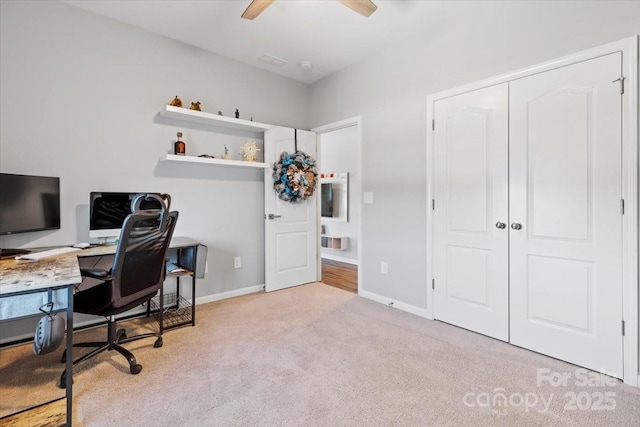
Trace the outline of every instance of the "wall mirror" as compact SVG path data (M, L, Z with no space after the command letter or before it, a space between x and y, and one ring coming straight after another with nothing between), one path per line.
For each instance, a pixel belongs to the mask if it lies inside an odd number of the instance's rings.
M321 185L321 215L323 219L329 219L344 222L348 222L348 172L343 172L339 173L322 173L320 181Z

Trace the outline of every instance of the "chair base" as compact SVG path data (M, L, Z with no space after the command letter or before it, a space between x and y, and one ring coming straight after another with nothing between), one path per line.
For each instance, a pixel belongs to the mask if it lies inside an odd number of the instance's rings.
M95 347L95 349L73 361L73 367L81 362L89 359L105 351L116 351L126 358L129 364L130 373L135 375L141 372L142 366L138 364L134 355L128 350L120 345L130 342L146 338L155 337L157 338L153 346L155 348L163 347L162 333L150 333L127 337L125 329L120 329L116 331L116 322L114 316L108 317L108 334L107 341L99 342L74 343L73 347L87 347L91 348ZM59 388L66 388L66 377L67 369L61 374ZM66 350L64 350L61 359L62 364L66 362Z

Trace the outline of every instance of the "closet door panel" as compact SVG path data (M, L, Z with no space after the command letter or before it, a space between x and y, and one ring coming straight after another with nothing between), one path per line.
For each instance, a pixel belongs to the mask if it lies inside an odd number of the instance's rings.
M510 229L510 321L512 343L595 370L602 370L622 378L622 283L621 256L622 252L621 179L621 98L618 84L613 82L621 74L621 54L616 53L510 82L510 221L517 229Z
M498 222L508 223L508 112L508 85L501 84L435 102L434 170L435 174L434 251L434 275L435 281L434 314L437 319L503 340L508 340L508 231L494 226Z

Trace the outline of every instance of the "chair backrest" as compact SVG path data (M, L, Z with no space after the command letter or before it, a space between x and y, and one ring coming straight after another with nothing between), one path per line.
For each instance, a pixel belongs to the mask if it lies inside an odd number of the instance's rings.
M123 224L110 276L114 277L111 306L115 308L123 307L134 304L138 301L143 302L153 296L162 285L165 277L165 261L168 249L178 217L178 212L168 212L167 204L163 203L163 210L153 210L137 211L127 216ZM158 197L154 195L144 195L144 197Z

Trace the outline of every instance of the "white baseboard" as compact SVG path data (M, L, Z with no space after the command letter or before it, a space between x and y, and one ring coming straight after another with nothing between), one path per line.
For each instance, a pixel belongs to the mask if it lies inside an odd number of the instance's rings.
M75 319L80 313L74 313L74 323L73 327L75 332L80 328L95 326L102 324L105 324L105 317L97 316L80 322ZM22 345L26 339L33 339L35 333L26 333L8 337L6 338L0 339L0 346L9 343L17 342L16 345ZM123 315L128 317L129 316L141 315L146 314L146 305L142 306L139 306L126 312L116 316L116 321ZM34 326L38 320L42 315L29 316L33 319ZM66 319L66 312L61 312L57 315L65 315ZM64 347L66 341L62 343L62 347Z
M425 318L429 319L430 318L427 314L427 309L418 307L412 305L397 301L391 299L374 293L359 289L358 291L358 295L371 300L406 312Z
M358 265L358 260L356 259L347 258L338 256L332 254L322 253L320 257L325 258L331 260L350 264L354 265Z
M251 286L236 290L220 293L205 296L196 298L196 305L223 300L235 297L264 291L265 285L263 284L261 285Z
M196 305L222 300L235 297L264 291L264 285L257 285L235 290L196 298ZM0 345L18 341L21 341L15 345L24 344L24 340L33 338L33 333L26 333L0 339ZM74 329L105 323L103 318L96 318L74 323ZM124 313L126 316L146 314L146 306L133 309ZM34 316L34 326L37 322L37 316Z

